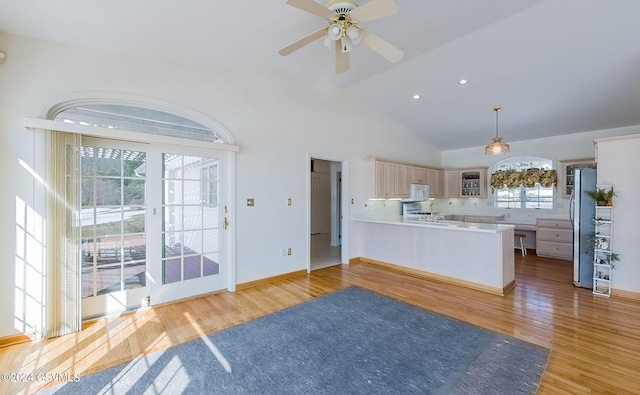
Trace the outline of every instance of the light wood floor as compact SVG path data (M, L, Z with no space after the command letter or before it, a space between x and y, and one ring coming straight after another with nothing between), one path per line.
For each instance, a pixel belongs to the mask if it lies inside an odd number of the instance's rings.
M506 298L400 274L381 267L361 263L335 266L315 271L311 274L242 290L235 293L220 293L150 309L115 318L99 320L87 325L80 333L46 341L11 346L0 350L0 372L43 372L87 374L126 361L145 353L178 344L230 326L256 318L351 285L357 285L489 329L507 334L552 349L550 359L539 394L640 394L640 302L630 299L594 297L589 290L576 288L571 284L572 262L540 258L530 253L525 259L516 254L516 288ZM0 382L0 394L30 393L46 383L36 382L14 384Z

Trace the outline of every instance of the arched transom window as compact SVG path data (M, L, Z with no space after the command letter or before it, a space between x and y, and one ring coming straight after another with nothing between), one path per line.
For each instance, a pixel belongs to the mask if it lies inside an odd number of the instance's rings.
M221 137L212 129L194 121L181 116L157 110L127 105L107 104L84 104L65 109L57 114L53 120L61 122L116 129L197 140L218 143L225 143Z

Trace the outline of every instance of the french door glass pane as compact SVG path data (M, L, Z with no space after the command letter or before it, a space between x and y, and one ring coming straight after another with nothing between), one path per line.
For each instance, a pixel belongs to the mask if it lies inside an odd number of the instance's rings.
M219 266L218 261L219 263L218 253L213 253L209 254L204 254L203 259L203 276L215 275L219 273Z
M83 147L81 166L82 182L81 195L82 208L81 217L82 241L82 297L90 297L133 288L144 287L146 283L146 216L145 212L146 198L145 194L146 186L145 170L146 166L146 156L144 152L98 147Z
M192 181L185 180L183 184L184 192L184 199L183 204L196 204L201 205L201 191L200 193L201 182L200 180Z
M184 258L184 274L183 279L186 280L201 277L201 255L196 255L194 256L188 256Z
M168 154L164 154L163 185L164 194L163 199L163 282L164 284L218 274L217 254L218 250L218 210L217 205L218 183L218 160L209 158ZM214 193L216 201L212 202L211 193Z
M194 229L202 229L203 223L202 208L201 204L197 206L185 206L183 210L184 218L184 226L185 230Z
M145 232L145 207L141 206L131 206L127 207L123 213L123 233L138 233Z
M121 205L122 199L122 190L121 179L105 178L99 178L97 177L93 179L93 191L95 194L95 206L108 206Z
M163 284L167 284L181 281L181 258L173 258L169 259L163 259Z
M146 269L146 261L136 262L137 263L126 264L123 271L124 279L124 289L130 289L142 287L146 286L146 277L145 273Z

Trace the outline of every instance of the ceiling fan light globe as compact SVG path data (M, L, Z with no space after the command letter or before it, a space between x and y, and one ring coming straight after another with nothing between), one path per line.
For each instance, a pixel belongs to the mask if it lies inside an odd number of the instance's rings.
M342 37L341 42L341 48L342 52L350 52L352 49L353 51L354 46L350 38L348 37Z
M328 49L333 50L334 50L335 46L335 41L333 40L328 36L326 36L323 41L324 44Z
M329 28L327 32L327 36L331 39L335 41L339 40L342 36L342 28L339 24L334 24L329 27Z
M351 39L352 43L357 45L360 41L362 38L362 33L361 29L355 26L352 25L348 27L346 32L347 36Z

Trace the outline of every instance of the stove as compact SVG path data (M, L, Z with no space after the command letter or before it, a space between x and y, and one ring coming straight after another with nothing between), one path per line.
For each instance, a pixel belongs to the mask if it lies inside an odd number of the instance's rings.
M422 204L415 202L411 202L407 203L403 203L403 209L402 213L403 217L403 220L443 220L444 216L440 214L436 213L429 212L423 211Z

